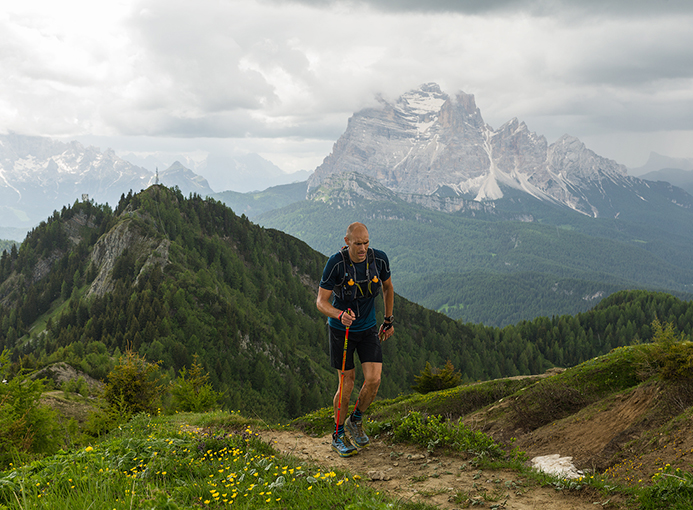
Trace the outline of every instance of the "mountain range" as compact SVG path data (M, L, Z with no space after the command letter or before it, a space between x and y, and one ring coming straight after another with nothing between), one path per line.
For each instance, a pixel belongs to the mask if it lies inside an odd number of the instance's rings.
M693 158L672 158L660 155L653 152L644 166L631 170L637 173L640 179L651 181L660 181L667 182L684 190L690 194L693 194Z
M310 172L288 174L257 154L227 155L220 153L208 154L194 158L184 154L177 155L152 153L146 156L130 153L118 156L114 150L82 145L76 141L65 143L45 137L26 136L15 133L0 135L0 239L23 240L27 232L53 212L85 196L98 203L116 204L124 193L140 191L156 181L168 186L176 186L186 195L194 193L204 196L211 195L215 192L201 173L215 176L216 190L252 190L272 184L288 183L307 178Z
M693 199L674 190L651 189L656 186L628 176L626 167L594 153L575 137L565 135L549 146L545 137L530 131L525 123L512 119L496 130L485 123L472 95L460 92L453 96L446 95L436 84L425 84L418 89L408 92L392 103L382 101L379 107L365 109L351 116L345 132L335 144L332 152L309 178L309 195L334 175L355 172L368 176L396 193L472 200L478 203L496 205L505 198L523 197L570 209L590 217L618 217L624 207L623 202L649 201L663 198L680 207L692 208Z
M1 237L21 241L28 230L57 210L77 200L89 199L99 203L117 204L121 195L131 190L138 191L154 183L158 175L120 158L110 148L103 151L96 147L85 147L78 142L63 143L44 137L32 137L11 133L0 136L0 225L3 229ZM204 178L176 162L158 174L160 182L180 188L184 194L197 193L205 196L213 192Z
M642 178L646 174L659 171L663 169L678 169L686 171L693 171L693 158L677 158L664 155L655 152L651 152L646 163L639 167L632 168L628 171L632 175L637 176Z
M305 181L312 172L303 170L288 174L271 162L255 153L242 154L215 151L192 156L185 154L161 153L156 152L140 155L131 152L120 154L123 159L147 169L153 172L157 168L168 168L174 161L178 161L197 174L205 175L211 187L218 192L229 191L237 193L246 193L265 189L271 186L293 183L299 181Z
M213 194L207 182L185 166L210 164L209 160L176 162L158 175L164 184L177 186L184 193L208 194L266 226L284 230L328 255L340 247L345 225L356 219L367 221L379 245L392 253L400 290L409 298L459 319L502 325L543 314L579 312L618 288L650 288L688 294L693 288L693 269L688 255L693 246L690 228L693 200L684 190L660 179L648 180L629 176L624 166L596 154L576 138L566 135L551 144L516 118L495 130L484 121L472 95L459 92L451 97L434 84L426 84L392 102L380 100L379 106L356 112L330 153L307 181L251 193L225 192ZM30 226L85 193L98 202L114 203L130 189L137 190L156 179L152 173L118 157L113 151L10 134L1 139L0 219L22 232L14 237L7 227L0 231L0 238L21 239ZM511 288L522 289L518 296L506 291Z

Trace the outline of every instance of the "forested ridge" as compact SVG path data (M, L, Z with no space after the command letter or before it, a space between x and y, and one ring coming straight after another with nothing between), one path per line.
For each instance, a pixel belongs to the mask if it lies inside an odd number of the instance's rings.
M323 201L303 201L259 215L256 220L262 225L282 230L305 241L312 247L326 254L336 250L350 218L358 217L368 225L373 245L388 253L403 295L424 306L444 312L454 319L502 326L538 316L585 311L595 303L589 299L597 294L604 297L617 290L636 288L677 293L681 298L690 299L693 277L689 254L693 248L693 240L686 217L690 211L680 211L668 224L664 218L637 222L614 218L587 218L573 211L560 210L535 201L513 202L519 207L510 214L492 214L473 211L450 213L430 210L398 200L368 200L353 194L347 199L341 198L347 191L340 190ZM512 219L513 215L533 219L529 222ZM516 298L521 291L523 299Z
M215 390L224 391L223 406L271 419L293 417L330 404L336 384L335 373L328 365L325 321L315 308L316 289L326 257L295 238L278 231L259 227L218 202L193 195L185 199L178 190L154 186L140 193L121 197L116 210L86 202L64 207L32 231L18 249L0 256L0 349L8 348L17 367L35 368L57 361L65 361L95 377L104 378L119 355L130 348L151 361L158 361L171 379L197 355L208 372ZM385 364L380 396L391 397L410 392L414 379L428 363L441 367L449 359L467 381L541 372L552 366L571 366L618 346L651 339L652 320L670 321L689 335L693 322L693 304L665 293L634 291L616 293L588 312L540 318L501 328L460 322L396 296L396 335L384 345ZM91 291L106 271L95 255L109 238L112 246L129 242L113 259L107 276L113 287L102 295Z

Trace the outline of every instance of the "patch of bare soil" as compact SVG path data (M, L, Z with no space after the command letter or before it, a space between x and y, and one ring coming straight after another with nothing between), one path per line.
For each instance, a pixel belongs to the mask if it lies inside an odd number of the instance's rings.
M518 438L517 445L521 450L527 451L530 457L558 453L563 456L572 456L577 467L602 471L608 468L612 458L622 445L637 438L642 431L636 426L649 411L658 391L655 386L637 388L630 392L620 395L609 401L598 402L567 418L547 425Z
M529 458L547 455L558 454L562 457L572 457L573 464L579 469L606 475L622 483L637 486L649 484L653 475L668 464L689 472L693 471L693 418L690 410L663 411L661 387L657 385L644 385L597 402L572 415L531 431L510 427L508 418L511 403L507 400L464 418L465 423L475 429L481 430L502 442L507 442L511 436L517 439L514 446L527 453ZM505 416L500 411L509 411ZM678 418L671 419L679 413Z
M262 437L280 452L318 465L325 469L343 469L361 477L361 482L401 500L427 503L445 509L458 509L472 505L494 508L525 510L571 510L594 509L596 501L589 501L580 496L543 487L529 486L512 471L482 471L471 466L467 460L451 454L430 455L426 450L406 445L390 445L381 440L375 440L357 455L347 458L341 458L330 448L331 434L320 437L311 437L299 431L270 431L260 432Z

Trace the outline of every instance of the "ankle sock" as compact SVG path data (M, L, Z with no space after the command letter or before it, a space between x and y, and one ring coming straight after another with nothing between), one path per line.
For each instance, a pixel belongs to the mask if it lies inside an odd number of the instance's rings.
M344 430L344 426L343 424L336 427L336 432L337 436L341 436L345 434Z
M357 408L355 408L351 416L353 422L360 422L362 419L362 415L361 411Z

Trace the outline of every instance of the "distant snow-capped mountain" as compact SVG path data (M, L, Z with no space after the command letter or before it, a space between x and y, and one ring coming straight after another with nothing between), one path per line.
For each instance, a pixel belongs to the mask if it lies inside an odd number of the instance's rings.
M485 203L496 202L510 196L531 196L538 200L566 207L590 217L617 217L623 200L647 200L651 185L627 175L626 167L594 153L575 137L565 135L549 146L544 136L530 131L524 122L513 119L496 130L485 123L472 95L459 92L454 98L442 92L437 84L430 83L403 95L393 103L382 100L379 106L358 111L349 120L346 131L335 144L332 151L309 179L309 195L314 192L334 174L357 172L372 178L396 193L424 196L455 195L465 200ZM675 192L669 201L683 207L691 207L690 197Z
M76 141L64 143L43 137L26 136L10 133L0 136L0 227L10 227L28 230L64 206L73 203L86 195L98 203L108 203L112 206L117 205L120 196L130 190L137 192L154 183L156 174L119 158L110 148L103 151L96 147L85 147ZM194 192L205 196L213 192L205 180L179 164L175 164L158 174L161 183L171 186L177 185L185 195Z

